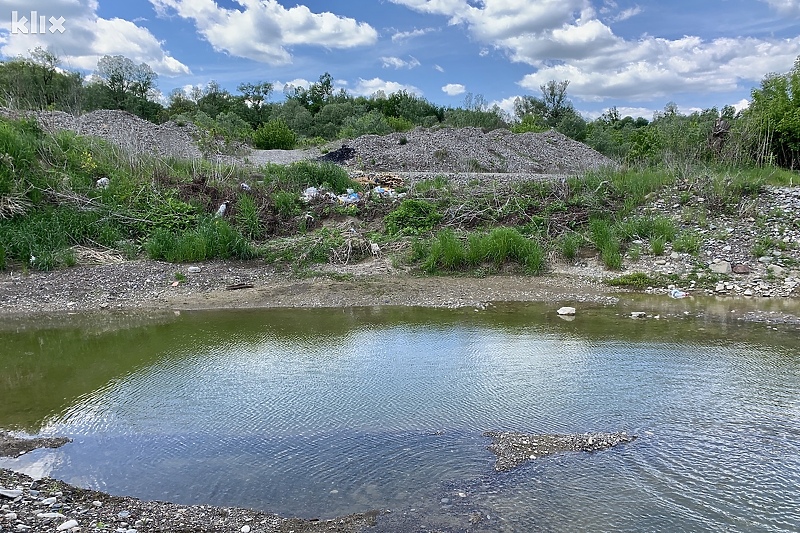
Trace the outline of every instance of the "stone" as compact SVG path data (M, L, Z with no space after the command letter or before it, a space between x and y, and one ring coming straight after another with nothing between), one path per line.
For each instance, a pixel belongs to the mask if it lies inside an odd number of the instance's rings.
M46 513L40 513L36 514L37 518L49 519L56 518L67 518L63 514L55 512L48 512Z
M666 260L658 260L654 262L656 263L655 264L659 266L663 266L667 264Z
M761 256L763 257L759 257L758 260L759 263L768 264L772 263L774 260L774 258L773 257L765 256Z
M767 266L767 270L776 276L781 276L786 272L783 268L778 265L771 264Z
M576 308L572 307L568 307L564 306L566 307L562 307L557 310L557 314L563 316L574 316L576 313Z
M725 285L722 283L720 283L716 285L715 290L717 292L725 292L726 290Z
M202 267L192 266L187 268L188 273L193 274L200 273L202 269L200 268Z
M744 264L737 264L732 267L732 272L736 274L743 274L741 275L749 274L751 271L750 267Z
M79 523L75 520L74 519L63 523L59 526L58 525L57 531L66 531L79 526Z
M22 495L24 491L20 490L0 489L0 496L6 497L7 498L14 499Z
M731 264L727 261L720 261L719 263L715 263L710 266L710 270L714 273L728 275L732 273L732 269Z
M41 505L48 506L55 504L57 500L55 497L49 497L39 502Z
M677 252L673 252L670 254L670 258L674 260L676 260L680 258L680 254Z
M240 529L241 533L250 533L251 529L252 528L248 525L245 525Z
M647 313L645 312L631 312L630 316L634 319L643 319L647 317Z

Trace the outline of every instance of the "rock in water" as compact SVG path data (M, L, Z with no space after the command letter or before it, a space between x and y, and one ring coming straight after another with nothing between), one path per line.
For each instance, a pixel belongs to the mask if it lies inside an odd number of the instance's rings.
M557 310L557 314L563 316L574 316L576 313L576 309L573 307L562 307Z

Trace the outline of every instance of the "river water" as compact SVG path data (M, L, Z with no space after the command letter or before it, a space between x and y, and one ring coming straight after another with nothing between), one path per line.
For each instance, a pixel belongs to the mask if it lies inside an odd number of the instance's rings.
M286 515L326 518L374 509L391 510L380 522L383 530L568 531L800 531L800 343L796 331L776 331L763 325L706 322L696 319L633 320L614 309L587 309L570 322L557 318L550 307L501 305L485 311L388 308L200 312L147 316L78 316L0 323L0 426L33 434L72 436L74 442L56 450L38 450L16 459L1 459L0 466L114 493L159 500L250 507ZM535 460L510 473L496 474L483 432L502 430L536 433L626 432L639 436L633 443L597 453L564 454Z

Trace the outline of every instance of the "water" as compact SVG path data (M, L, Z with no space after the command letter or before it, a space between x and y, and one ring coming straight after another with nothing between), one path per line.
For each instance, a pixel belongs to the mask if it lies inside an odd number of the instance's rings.
M381 308L336 310L295 310L203 312L145 317L69 317L48 322L7 321L0 326L0 427L74 438L74 442L56 450L39 450L0 465L114 493L187 504L202 503L251 507L281 514L323 518L375 509L388 509L379 530L429 529L490 531L641 531L645 530L788 531L800 530L800 355L796 333L733 323L712 324L696 320L633 321L612 310L586 310L573 322L564 322L543 306L501 306L487 312ZM634 443L596 454L566 454L537 461L507 474L496 474L483 432L498 430L551 433L624 430L640 437Z

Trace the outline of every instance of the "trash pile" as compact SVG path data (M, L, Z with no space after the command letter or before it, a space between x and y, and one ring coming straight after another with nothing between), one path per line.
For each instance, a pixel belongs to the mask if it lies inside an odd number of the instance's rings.
M393 175L368 175L361 174L353 176L353 180L359 184L366 192L348 188L345 193L338 195L321 187L307 187L300 196L301 200L307 203L320 200L324 200L346 204L356 204L371 197L376 197L392 199L401 199L406 196L406 192L397 192L403 185L403 179Z

